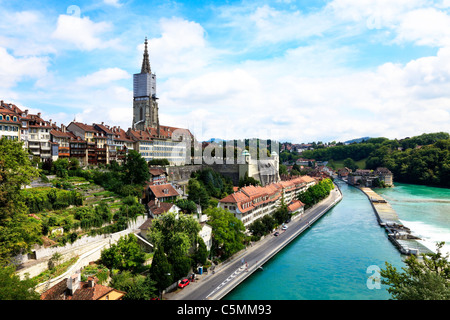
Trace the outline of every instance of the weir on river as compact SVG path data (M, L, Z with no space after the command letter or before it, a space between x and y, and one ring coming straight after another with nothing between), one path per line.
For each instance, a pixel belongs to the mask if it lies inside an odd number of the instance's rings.
M377 217L378 223L386 229L389 239L399 250L403 254L411 254L418 255L421 253L432 253L432 251L419 242L420 238L414 235L411 230L402 224L396 212L386 200L370 188L364 187L358 188L368 197Z

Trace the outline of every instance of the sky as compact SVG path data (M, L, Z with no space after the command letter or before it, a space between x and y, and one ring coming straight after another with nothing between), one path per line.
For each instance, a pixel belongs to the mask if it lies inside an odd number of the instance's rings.
M67 125L74 120L89 124L101 122L126 129L132 126L133 74L140 72L145 37L148 38L151 70L156 74L160 124L190 129L199 140L214 138L228 139L259 138L297 143L342 141L363 137L403 138L429 132L450 131L450 0L352 0L194 1L92 0L88 1L0 1L0 99L35 113L40 112L45 120Z

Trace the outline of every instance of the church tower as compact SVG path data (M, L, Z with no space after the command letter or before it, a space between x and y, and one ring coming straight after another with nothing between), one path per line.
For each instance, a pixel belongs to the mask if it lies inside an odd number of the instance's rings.
M145 46L142 63L141 72L133 75L133 117L132 128L136 130L143 130L148 127L158 128L159 126L158 106L156 94L156 75L151 72L148 50L147 44L148 46L147 38L145 38Z

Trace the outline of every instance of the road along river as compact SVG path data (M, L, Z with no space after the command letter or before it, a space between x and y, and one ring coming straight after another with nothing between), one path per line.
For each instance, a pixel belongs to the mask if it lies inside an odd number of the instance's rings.
M265 263L273 257L288 244L299 236L303 232L313 226L315 222L337 204L342 199L342 195L339 189L335 188L327 198L312 208L306 210L302 218L291 221L287 230L282 231L279 236L268 235L263 239L237 254L231 261L216 269L214 273L210 272L207 276L202 276L200 281L193 282L182 290L180 290L173 294L166 295L166 298L173 300L218 300L222 298L253 273L262 271Z

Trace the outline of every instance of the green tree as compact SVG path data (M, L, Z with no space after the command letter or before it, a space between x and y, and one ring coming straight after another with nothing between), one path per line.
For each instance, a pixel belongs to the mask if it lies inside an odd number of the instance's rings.
M162 246L169 257L173 252L183 256L188 254L189 249L195 245L197 236L201 228L199 223L192 216L183 214L177 214L169 212L159 216L152 220L152 226L148 236L150 241L157 247Z
M240 186L238 187L243 187L247 185L251 185L256 186L260 185L260 182L254 178L253 177L249 177L247 172L246 172L243 178L239 179L238 185Z
M298 198L301 202L305 204L305 208L308 208L312 206L328 196L330 192L334 187L333 182L329 179L324 179L317 184L308 188L308 189L303 192L299 194Z
M54 161L52 167L53 167L52 170L56 175L57 176L63 178L67 178L68 176L69 160L65 158L59 158L58 160Z
M282 164L280 164L279 167L279 175L287 175L288 173L287 166Z
M208 252L206 245L201 237L197 237L197 245L192 256L193 264L194 268L198 265L203 265L207 262Z
M156 283L156 287L160 293L174 282L172 267L168 261L167 257L162 246L156 247L156 251L153 257L152 263L150 269L150 274L152 278Z
M111 280L110 286L118 290L126 292L126 294L123 298L123 300L150 300L150 299L158 296L158 291L156 287L156 282L152 280L150 276L144 276L139 274L135 274L127 270L126 270L113 276Z
M126 157L125 162L123 166L124 174L124 179L127 184L136 184L141 185L145 183L145 182L149 180L150 176L147 163L143 157L135 150L130 150Z
M11 266L0 268L0 300L39 300L40 298L39 294L33 289L36 284L34 281L27 277L23 280L19 279L21 278L15 274L15 267Z
M421 261L414 255L409 256L405 261L406 267L402 268L404 272L400 272L394 267L390 263L386 262L386 269L382 269L380 273L382 277L382 284L389 285L388 291L391 295L393 299L400 300L450 300L450 263L448 253L445 257L441 254L441 250L444 243L437 244L437 253L422 254L423 260Z
M190 178L188 184L188 200L192 201L197 204L201 206L203 210L207 208L209 204L209 201L210 197L204 186L196 179L194 178Z
M28 250L34 243L39 243L41 225L29 220L28 213L28 209L25 203L24 196L21 187L30 183L31 179L39 176L38 171L32 166L27 154L24 150L21 142L12 141L3 137L0 141L0 266L8 263L12 256Z
M197 207L195 202L191 200L185 199L178 199L175 203L184 213L188 214L197 213Z
M346 167L352 170L353 171L354 171L359 168L358 167L355 162L352 158L346 158L343 162L344 167Z
M141 269L143 264L145 260L145 255L137 241L137 237L133 234L129 234L129 235L122 237L118 240L116 244L111 245L110 249L106 249L101 252L101 263L111 269L128 270L137 271Z
M282 201L280 207L273 213L273 217L279 225L280 224L281 224L288 220L290 218L290 214L286 205L282 199Z
M209 223L212 228L212 234L213 242L212 246L216 253L224 259L229 257L240 250L244 248L243 242L245 238L245 233L244 235L245 228L241 220L238 219L231 213L228 210L216 207L217 208L208 208L205 212L209 218Z

